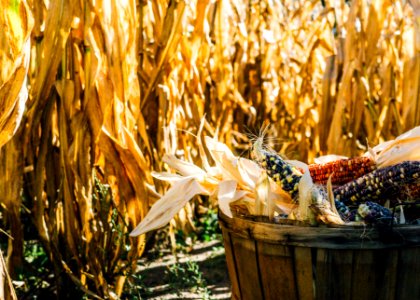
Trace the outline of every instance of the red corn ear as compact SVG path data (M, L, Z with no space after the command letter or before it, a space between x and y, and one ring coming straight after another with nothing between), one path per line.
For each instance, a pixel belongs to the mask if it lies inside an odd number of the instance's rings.
M356 158L345 159L341 159L334 161L326 163L316 164L311 164L308 166L312 178L315 183L323 184L327 183L329 177L331 176L331 180L333 185L339 185L347 183L376 169L375 163L372 158L366 157L354 157Z

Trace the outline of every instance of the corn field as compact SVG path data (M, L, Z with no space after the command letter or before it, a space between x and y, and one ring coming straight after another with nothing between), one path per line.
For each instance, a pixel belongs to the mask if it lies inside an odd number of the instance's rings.
M42 244L53 267L58 297L62 300L75 286L91 298L117 299L122 293L137 260L145 251L146 236L132 238L127 235L140 221L167 187L152 178L151 172L166 170L162 158L166 152L200 165L196 135L204 119L202 134L216 136L239 154L247 157L252 137L267 123L270 146L288 157L309 161L320 155L331 154L354 156L366 151L368 146L394 137L420 123L420 4L416 1L266 0L255 1L221 0L160 0L154 1L136 0L1 0L0 21L0 174L0 199L2 214L2 249L5 254L5 266L12 279L24 262L23 251L27 227ZM186 218L177 218L182 227L193 214L191 207L185 207ZM1 280L3 293L14 299L7 281Z

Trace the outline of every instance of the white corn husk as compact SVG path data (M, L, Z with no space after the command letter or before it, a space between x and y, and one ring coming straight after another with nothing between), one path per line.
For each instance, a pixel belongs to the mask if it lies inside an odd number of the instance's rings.
M374 158L377 165L380 168L400 163L404 161L420 161L420 126L418 126L404 133L399 136L394 140L383 142L372 148L369 152L365 154Z
M216 196L220 210L226 215L232 218L231 206L233 202L246 208L251 214L255 214L257 200L263 208L259 210L270 217L274 217L274 212L281 214L289 214L297 206L292 201L289 195L270 179L267 177L265 181L261 182L265 172L258 164L251 160L235 156L225 144L219 142L213 138L205 137L205 144L216 166L210 166L206 157L201 158L206 162L204 170L191 163L180 160L173 155L166 155L163 161L179 173L175 174L165 172L152 174L155 178L170 182L172 186L153 206L142 222L131 232L129 236L136 236L166 225L187 202L197 195ZM200 153L203 157L205 151L199 140Z

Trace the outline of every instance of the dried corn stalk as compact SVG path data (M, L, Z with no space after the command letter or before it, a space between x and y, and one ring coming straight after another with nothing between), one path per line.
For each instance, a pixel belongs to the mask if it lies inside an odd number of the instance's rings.
M4 224L10 231L6 260L5 264L1 253L1 273L0 288L3 294L0 298L16 299L8 272L13 278L15 275L15 266L21 266L23 261L23 237L22 224L20 220L21 196L23 167L21 143L15 135L22 119L28 97L28 92L26 76L28 71L31 46L30 36L33 25L33 19L29 8L25 1L18 2L0 1L0 8L0 52L0 64L1 68L0 75L0 170L2 177L0 184L1 203L4 210Z
M122 293L126 272L132 268L144 249L144 236L129 239L127 234L143 217L153 197L149 195L148 186L153 184L150 174L152 152L140 109L137 70L137 49L138 19L135 2L106 1L102 2L53 1L46 8L43 1L34 1L36 49L30 74L31 96L26 117L25 144L25 161L34 169L25 174L25 191L32 201L27 204L32 211L35 225L55 267L58 287L64 292L73 284L94 297L100 296L114 298ZM63 276L63 268L69 276ZM140 149L139 144L147 145Z
M23 72L16 64L2 65L2 80L15 79L0 87L13 87L13 93L0 92L7 97L7 109L0 111L0 146L12 137L22 116L22 105L27 101L21 129L2 154L3 171L12 174L8 180L17 184L24 183L25 205L30 208L34 223L58 275L63 269L80 288L107 297L122 292L125 276L120 276L142 252L144 237L129 240L127 234L144 216L150 205L166 190L166 185L151 178L151 171L166 171L162 158L168 153L207 168L205 158L197 148L197 139L186 132L196 132L205 114L201 135L218 135L219 140L240 153L250 149L249 139L243 134L249 129L253 132L267 120L274 125L268 133L271 139L270 147L293 158L308 161L327 152L356 157L366 150L365 141L374 144L391 139L420 122L419 79L419 10L411 1L245 1L228 0L214 1L84 1L66 0L52 1L32 0L29 5L35 20L31 40L31 59L28 72L29 98L24 97ZM22 63L26 52L13 52L1 39L0 50L1 60L11 53ZM2 9L2 34L16 33L5 16L8 12ZM219 194L227 199L234 183L226 182ZM29 20L22 28L21 41L27 41L31 26ZM28 10L25 1L2 2L2 6L19 2L20 13ZM19 206L18 191L13 196L3 201ZM128 260L120 259L128 242L131 248ZM120 234L112 230L123 228ZM260 191L264 195L264 183Z

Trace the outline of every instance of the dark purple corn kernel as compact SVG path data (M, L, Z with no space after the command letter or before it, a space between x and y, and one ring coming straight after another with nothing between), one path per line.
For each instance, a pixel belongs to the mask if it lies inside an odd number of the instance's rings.
M336 199L342 202L346 205L357 204L367 201L375 200L382 204L389 199L394 201L400 194L402 189L414 183L420 183L420 161L406 161L401 163L391 166L376 170L370 173L360 177L346 184L334 189L334 195Z

